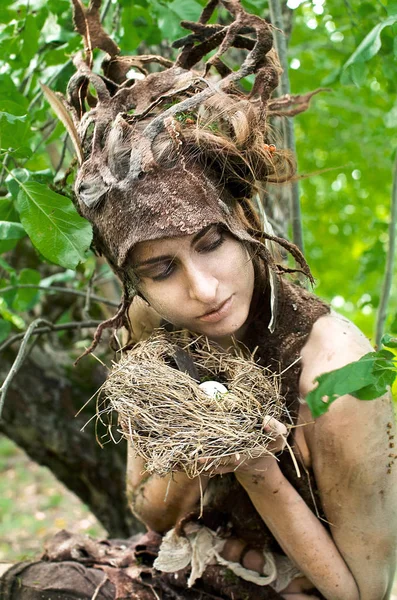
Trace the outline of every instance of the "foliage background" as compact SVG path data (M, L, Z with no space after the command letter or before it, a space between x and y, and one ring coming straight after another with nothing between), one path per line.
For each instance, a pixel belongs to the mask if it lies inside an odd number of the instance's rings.
M310 110L295 119L299 172L306 177L301 180L301 195L306 254L318 283L316 292L357 324L368 337L373 337L387 250L393 163L396 150L397 106L396 37L397 1L289 0L284 9L287 29L293 23L289 43L289 70L292 93L303 93L318 87L329 87L331 91L314 97ZM70 57L83 45L73 30L69 0L2 0L0 7L0 214L0 288L8 288L0 294L0 344L11 335L24 330L35 317L44 317L57 324L78 320L101 319L113 313L104 303L91 299L95 292L117 303L119 290L108 268L88 251L90 236L89 228L77 219L69 197L56 195L60 190L59 184L73 156L63 126L59 124L42 97L39 81L63 93L74 70ZM155 51L168 55L172 52L163 39L173 40L184 34L178 23L182 19L197 19L204 1L200 0L103 0L104 21L125 54L155 46ZM74 359L89 342L91 332L62 332L38 343L54 353L67 374ZM374 52L361 53L349 69L344 66L365 37L380 23L388 23L375 39ZM394 283L389 304L386 330L397 335L397 289ZM263 0L244 0L248 9L261 15L268 15L267 1ZM79 295L49 291L53 285L76 291ZM46 289L20 288L20 284L40 285ZM8 511L7 502L0 507Z

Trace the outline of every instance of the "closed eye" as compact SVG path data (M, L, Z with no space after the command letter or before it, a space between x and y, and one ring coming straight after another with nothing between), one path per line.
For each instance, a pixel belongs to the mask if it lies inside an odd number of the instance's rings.
M154 281L160 281L165 279L169 277L174 271L176 266L174 262L171 262L166 265L163 266L158 269L152 274L148 273L143 276L149 277Z
M223 244L224 240L224 236L222 235L217 234L219 237L215 240L208 243L208 242L203 244L202 246L197 248L197 252L202 253L207 253L212 251L218 248Z

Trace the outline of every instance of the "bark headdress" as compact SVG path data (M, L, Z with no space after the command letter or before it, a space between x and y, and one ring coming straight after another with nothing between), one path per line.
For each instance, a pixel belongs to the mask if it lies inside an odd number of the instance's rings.
M173 44L181 51L174 62L156 55L122 56L117 45L104 31L100 21L100 0L91 0L88 9L79 0L73 0L75 26L85 41L85 52L77 55L74 60L77 71L69 83L65 100L45 89L47 97L68 128L75 146L79 162L75 188L79 212L93 224L95 249L105 256L124 284L124 300L117 317L106 325L117 325L136 290L133 271L129 268L129 253L137 242L194 233L211 223L222 223L236 238L254 243L272 272L289 271L277 263L265 240L278 243L289 251L305 273L311 278L309 267L297 247L267 230L257 232L254 214L248 207L257 190L268 182L287 182L294 174L293 157L272 145L268 125L269 115L293 115L307 108L311 95L270 99L278 83L280 68L273 44L272 28L264 19L247 13L238 0L209 0L197 22L181 22L191 33ZM227 66L224 55L233 48L245 50L245 59L235 72ZM230 25L208 24L218 4L227 10L232 17ZM93 51L96 47L107 53L101 76L93 71ZM238 85L246 76L254 79L251 93L244 93Z

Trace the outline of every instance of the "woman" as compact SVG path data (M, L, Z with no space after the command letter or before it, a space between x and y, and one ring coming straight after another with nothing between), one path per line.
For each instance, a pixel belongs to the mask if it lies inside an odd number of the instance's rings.
M389 450L388 423L392 418L389 399L385 398L365 404L348 395L335 402L327 413L314 423L304 399L317 376L357 359L370 350L367 340L351 323L336 314L326 313L316 320L301 350L301 367L298 379L300 401L294 439L294 451L302 469L312 470L325 516L324 522L315 515L283 474L276 459L268 456L252 460L232 460L221 469L222 473L232 472L249 497L253 505L282 548L305 576L294 580L281 592L284 598L309 598L303 590L318 591L327 599L388 599L393 579L395 555L395 532L391 521L394 517L395 480L387 472ZM249 346L249 330L259 325L249 317L255 285L254 267L246 247L214 224L194 235L137 243L132 256L135 271L140 279L139 289L150 305L168 322L206 335L227 347L232 335ZM130 498L136 514L151 528L164 533L197 506L200 496L200 484L181 473L167 478L145 477L143 463L130 447L128 477ZM238 562L246 546L245 539L228 540L223 556ZM243 563L247 568L262 571L263 559L260 552L252 549L245 553ZM233 494L236 511L239 504ZM208 479L200 483L205 487ZM299 292L306 300L308 295Z
M96 250L105 256L123 283L124 297L118 314L98 329L94 346L105 327L123 324L134 295L133 326L142 318L134 312L134 304L144 301L164 322L209 336L227 349L232 338L257 351L258 362L282 375L282 388L294 427L290 442L303 477L298 478L286 453L254 459L241 457L228 461L213 480L189 480L182 472L166 478L146 475L143 462L129 448L128 491L133 510L150 529L162 533L186 520L196 520L201 488L206 492L203 521L215 514L215 527L221 514L231 521L231 535L223 547L223 557L261 574L266 556L284 552L296 568L284 585L274 581L282 598L300 600L311 597L333 600L380 600L389 598L394 574L396 544L395 473L389 469L393 416L389 397L365 403L348 396L338 399L326 414L314 422L304 400L318 375L354 361L370 350L367 340L354 326L304 290L289 283L282 275L293 270L278 263L277 244L290 252L304 274L311 278L310 271L299 249L260 226L254 202L267 183L287 181L293 176L293 159L272 144L267 120L270 114L293 114L307 107L309 97L270 99L278 83L279 66L272 45L271 27L259 17L247 14L236 0L222 2L235 19L229 27L206 25L217 3L210 1L197 24L187 24L195 32L178 43L182 50L174 65L158 57L122 57L97 22L96 29L77 12L76 24L86 41L87 59L76 58L78 71L69 84L68 106L79 125L74 137L80 162L75 188L80 212L93 223ZM247 49L247 56L238 72L229 70L222 58L231 46ZM100 47L110 54L103 79L91 71L92 47ZM147 61L156 61L167 68L134 82L126 77L132 65L143 71ZM236 90L237 81L250 75L257 76L250 96ZM220 44L219 50L207 61L204 78L190 68ZM97 105L87 112L85 102L95 102L87 83L96 89ZM281 433L275 440L274 452L284 447ZM210 79L210 67L216 67L221 79ZM269 599L281 596L269 589Z

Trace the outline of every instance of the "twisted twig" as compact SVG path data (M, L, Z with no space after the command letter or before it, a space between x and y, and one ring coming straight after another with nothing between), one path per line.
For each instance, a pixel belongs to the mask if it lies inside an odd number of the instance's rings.
M389 226L389 243L386 262L384 278L378 312L376 327L376 344L380 345L386 319L388 302L390 297L392 283L396 242L397 207L397 156L394 165L393 182L391 204L391 214Z

